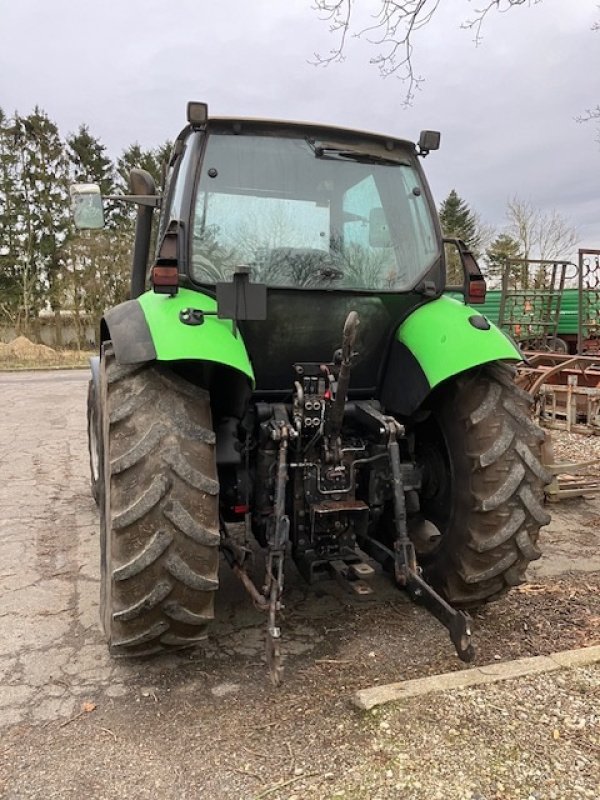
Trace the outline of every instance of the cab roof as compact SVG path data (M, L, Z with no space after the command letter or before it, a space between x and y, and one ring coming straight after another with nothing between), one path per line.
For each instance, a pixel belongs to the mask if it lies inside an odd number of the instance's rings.
M400 146L414 151L416 146L413 141L375 132L311 122L247 117L210 116L204 127L211 129L221 129L230 127L234 130L239 127L239 132L246 130L276 130L295 131L305 136L321 136L351 138L359 138L373 141L393 149L394 146Z

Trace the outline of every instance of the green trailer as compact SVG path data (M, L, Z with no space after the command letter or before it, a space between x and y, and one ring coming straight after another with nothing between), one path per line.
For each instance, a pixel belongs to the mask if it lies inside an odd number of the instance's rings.
M577 344L579 317L579 292L577 288L568 288L562 291L559 319L557 331L558 337L564 344L563 348L565 352L575 353L577 349ZM494 324L499 324L502 291L497 289L487 291L484 303L477 308ZM559 348L562 343L558 342Z

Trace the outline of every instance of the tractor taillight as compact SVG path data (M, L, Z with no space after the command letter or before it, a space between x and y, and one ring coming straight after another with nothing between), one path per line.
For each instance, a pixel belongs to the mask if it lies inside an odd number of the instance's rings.
M161 242L157 255L156 262L151 271L151 280L154 292L174 295L178 293L179 277L179 236L181 224L173 219L169 224Z
M151 281L155 292L160 293L165 293L173 295L177 293L179 281L179 273L177 264L173 265L163 265L157 264L152 268L151 275Z
M469 276L470 278L468 286L468 291L467 304L481 304L485 303L486 295L486 283L482 276Z

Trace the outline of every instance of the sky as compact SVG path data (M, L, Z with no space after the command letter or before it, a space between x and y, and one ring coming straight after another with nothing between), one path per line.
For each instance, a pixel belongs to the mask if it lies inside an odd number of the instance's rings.
M576 123L577 116L600 103L600 31L592 32L593 23L600 20L599 0L539 0L504 13L490 12L484 25L482 42L476 47L472 32L460 27L485 0L443 0L432 21L415 35L413 60L416 73L424 79L410 108L403 107L407 87L395 77L383 79L369 61L379 51L366 41L350 38L343 62L314 67L314 52L326 55L338 42L308 0L102 0L0 0L0 107L6 112L28 113L38 104L67 136L85 122L114 157L135 140L147 148L174 137L184 125L187 100L207 101L210 114L300 119L378 131L414 141L422 128L441 130L441 151L430 154L424 165L438 206L453 187L486 224L503 229L507 199L516 196L547 212L556 209L578 231L580 247L600 248L600 125ZM358 10L366 14L380 5L374 0L354 0Z

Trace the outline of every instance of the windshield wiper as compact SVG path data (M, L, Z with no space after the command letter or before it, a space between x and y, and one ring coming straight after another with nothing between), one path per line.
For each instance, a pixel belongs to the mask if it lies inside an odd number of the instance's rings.
M316 158L331 160L348 160L360 163L373 164L379 164L389 166L410 166L408 162L371 151L337 145L324 144L320 144L308 141L309 146L312 148Z

